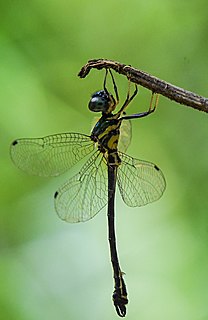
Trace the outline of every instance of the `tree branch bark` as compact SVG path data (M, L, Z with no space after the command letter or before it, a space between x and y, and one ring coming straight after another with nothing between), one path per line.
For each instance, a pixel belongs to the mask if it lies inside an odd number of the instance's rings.
M78 75L81 79L87 76L92 68L95 68L99 70L105 68L109 69L109 67L120 74L124 75L132 82L142 86L152 91L153 92L158 93L176 102L193 108L208 113L208 98L206 98L190 91L184 89L171 84L165 81L151 75L145 72L127 65L112 60L102 59L94 59L87 62L81 69Z

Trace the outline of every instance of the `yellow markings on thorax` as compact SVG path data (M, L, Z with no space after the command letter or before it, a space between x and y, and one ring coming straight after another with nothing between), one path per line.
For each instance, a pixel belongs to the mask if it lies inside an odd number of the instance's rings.
M103 132L99 134L98 138L101 139L106 136L110 134L110 132L111 132L119 128L120 127L120 123L116 123L118 124L110 125L103 131Z
M114 134L116 135L112 135L108 141L108 145L107 143L109 149L112 150L117 150L118 142L119 134Z
M92 137L95 137L98 144L98 148L103 154L105 158L108 165L110 165L118 167L121 163L121 159L119 158L118 151L118 144L120 132L120 128L121 122L118 118L117 120L117 115L115 116L105 117L103 116L97 123L94 128L92 132Z

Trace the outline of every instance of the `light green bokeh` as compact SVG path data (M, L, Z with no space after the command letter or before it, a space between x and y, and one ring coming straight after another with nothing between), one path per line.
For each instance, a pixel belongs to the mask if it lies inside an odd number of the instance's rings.
M207 2L202 0L185 2L179 1L97 1L8 1L1 4L0 21L0 86L1 100L0 135L1 139L0 182L0 318L6 320L117 319L111 300L112 288L112 275L107 242L106 211L104 210L92 220L85 224L69 225L59 220L53 207L53 193L78 167L60 178L46 179L28 176L14 168L9 156L9 145L13 139L23 137L36 137L64 131L90 133L94 115L89 112L87 106L90 94L102 87L103 72L93 70L85 80L79 80L77 74L82 65L92 58L109 58L137 67L174 84L208 97L207 37L208 31ZM130 209L117 196L117 234L119 254L129 293L128 319L157 320L204 320L208 318L207 298L208 294L207 255L208 231L208 122L206 114L179 105L161 97L157 112L149 118L134 121L132 142L128 152L132 156L154 162L162 168L167 181L167 190L159 201L143 208ZM147 110L151 94L141 87L140 94L131 105L131 113ZM124 77L116 75L121 100L125 98L127 83Z

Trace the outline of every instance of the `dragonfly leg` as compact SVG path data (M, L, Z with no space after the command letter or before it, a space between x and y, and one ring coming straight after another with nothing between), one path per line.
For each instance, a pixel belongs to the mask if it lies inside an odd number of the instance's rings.
M105 72L104 80L103 87L105 92L109 95L109 93L106 86L107 77L108 73L108 69L106 67Z
M152 92L150 103L149 109L146 111L141 113L129 115L125 115L121 118L119 119L123 120L126 120L140 118L147 116L155 111L156 108L158 104L159 98L159 94L157 93Z
M129 79L128 85L128 89L126 99L123 105L119 111L118 114L120 114L120 115L125 112L126 107L129 105L129 104L134 98L137 94L138 92L138 88L136 84L135 85L135 89L132 95L130 97L130 89L131 83Z
M111 69L109 69L109 72L111 76L112 81L115 94L116 98L116 104L120 103L119 102L119 97L118 90L116 85L115 80L112 73Z
M149 109L148 111L153 112L154 112L158 104L159 98L159 94L154 92L152 92L151 97ZM154 98L155 98L155 102L154 102ZM153 106L153 101L154 103L154 104Z
M108 96L112 96L113 100L114 101L115 101L114 105L117 106L119 102L119 96L117 87L115 81L114 77L111 70L106 68L105 70L105 74L103 86L104 90L108 95ZM112 94L110 94L108 90L106 85L108 72L109 72L112 80L114 92L115 94L115 99Z

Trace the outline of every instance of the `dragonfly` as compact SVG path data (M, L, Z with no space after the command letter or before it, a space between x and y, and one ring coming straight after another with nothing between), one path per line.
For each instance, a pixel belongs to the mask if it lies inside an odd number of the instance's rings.
M119 103L119 96L117 87L111 69L106 69L102 90L95 92L91 97L88 106L91 111L102 114L89 135L78 133L62 133L46 136L42 138L25 138L12 141L10 152L12 161L20 169L30 174L47 177L52 176L58 176L64 173L83 158L87 158L79 172L63 184L54 194L55 209L59 217L69 223L75 223L88 221L107 205L108 235L110 250L110 256L113 270L114 288L112 298L117 314L121 317L125 317L128 301L126 285L124 281L124 273L121 269L117 251L115 225L115 198L116 186L118 186L123 201L130 207L140 207L157 200L162 196L166 186L164 175L157 165L150 162L133 158L125 153L130 141L130 130L125 134L124 127L129 128L130 120L145 117L153 113L157 107L158 95L153 105L154 92L152 96L149 108L146 112L127 115L126 108L139 92L136 84L134 93L130 93L130 84L124 103L116 114L114 111ZM108 91L106 82L108 73L110 73L114 94ZM122 146L123 151L119 150L119 146Z

